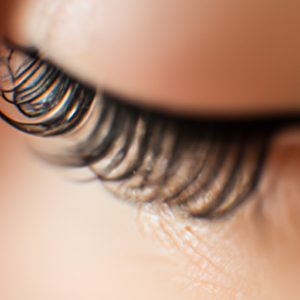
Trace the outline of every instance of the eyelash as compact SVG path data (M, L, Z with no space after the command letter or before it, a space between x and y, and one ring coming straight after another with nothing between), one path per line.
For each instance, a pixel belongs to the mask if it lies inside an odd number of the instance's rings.
M6 75L6 78L2 78L2 83L7 87L1 89L2 97L8 104L12 104L20 114L26 117L26 122L17 122L2 113L2 118L15 127L25 132L41 136L47 136L60 135L74 128L78 125L90 106L95 96L95 92L83 86L79 83L62 72L50 63L42 60L37 55L27 56L17 49L2 49L2 53L6 53L5 57L1 56L2 68L2 77ZM21 65L15 66L20 58L27 59Z
M211 217L222 216L240 204L254 189L257 183L262 165L267 152L269 139L278 127L278 122L221 122L185 120L140 109L124 103L117 98L104 92L100 94L73 79L48 62L40 58L35 54L30 55L17 48L6 47L4 43L0 48L0 88L7 107L17 108L13 113L5 113L3 107L0 112L3 119L20 130L37 136L63 136L75 139L76 143L69 147L67 153L58 157L59 163L74 166L88 166L97 177L103 181L106 187L119 197L133 203L148 202L167 202L170 206L178 208L182 212L195 217ZM10 117L14 114L18 119Z

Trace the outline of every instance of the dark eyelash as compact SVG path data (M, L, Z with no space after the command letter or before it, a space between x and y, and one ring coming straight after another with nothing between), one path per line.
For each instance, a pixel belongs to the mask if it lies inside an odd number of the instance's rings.
M11 104L27 119L18 121L10 118L5 114L1 113L2 118L15 127L25 132L41 136L50 136L63 134L75 128L80 122L89 108L95 96L95 91L87 88L65 74L50 63L39 58L38 56L30 57L13 71L13 66L21 52L14 49L3 49L6 53L6 57L1 56L2 82L4 74L11 74L6 80L7 88L1 89L2 98L9 104ZM69 113L74 111L74 114Z
M41 59L36 55L26 55L22 50L7 48L3 45L0 49L0 85L3 99L11 106L17 109L20 115L19 119L13 118L11 113L0 112L3 119L20 130L39 136L65 136L76 141L72 146L67 148L64 154L49 158L61 164L73 166L88 166L99 179L103 180L106 186L119 197L131 202L167 202L170 206L179 207L181 211L197 217L212 217L222 215L231 210L244 200L256 186L267 150L270 137L286 121L226 122L185 120L140 109L122 102L118 98L104 92L97 95L95 91L81 84L64 73L50 63Z

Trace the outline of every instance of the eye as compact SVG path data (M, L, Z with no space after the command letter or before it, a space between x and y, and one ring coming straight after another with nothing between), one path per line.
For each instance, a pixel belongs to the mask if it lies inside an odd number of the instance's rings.
M49 62L39 57L36 53L30 54L16 47L10 47L3 43L0 49L0 86L2 94L1 115L3 119L18 129L31 134L44 137L57 136L69 141L68 146L60 154L51 158L59 163L74 166L88 166L95 176L104 182L105 186L120 198L133 203L148 202L168 203L171 207L186 215L198 217L212 217L224 215L246 199L256 186L267 150L269 138L278 127L280 122L226 122L190 120L168 116L134 107L103 91L97 92L72 78Z

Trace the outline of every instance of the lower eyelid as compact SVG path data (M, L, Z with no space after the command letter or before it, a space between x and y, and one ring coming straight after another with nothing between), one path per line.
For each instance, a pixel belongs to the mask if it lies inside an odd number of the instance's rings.
M23 83L13 87L12 102L24 95L28 104L18 104L20 112L32 119L29 126L23 122L19 123L2 113L5 119L21 130L38 135L57 135L68 141L64 153L56 157L52 155L51 160L58 160L59 163L77 166L88 166L98 179L103 180L106 187L119 197L134 203L155 201L161 203L167 203L172 207L179 207L182 212L197 217L218 216L223 215L244 200L255 187L266 150L271 130L266 126L255 125L246 122L242 123L202 122L181 120L142 110L123 103L116 98L105 93L96 96L95 92L81 85L50 64L50 70L59 80L59 85L44 79L49 72L48 63L38 59L33 65L31 58L16 72L23 75ZM24 53L16 51L14 59L22 64ZM36 94L43 99L40 106L33 106ZM35 120L44 115L47 121L40 123ZM2 80L2 91L6 89L5 82ZM8 76L2 72L2 78ZM2 54L2 70L4 59ZM40 69L45 67L45 73ZM29 95L29 89L34 91ZM7 72L13 70L8 68Z

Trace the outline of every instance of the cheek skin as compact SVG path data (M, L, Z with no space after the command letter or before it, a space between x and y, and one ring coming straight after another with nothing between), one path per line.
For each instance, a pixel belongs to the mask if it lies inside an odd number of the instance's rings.
M300 292L298 282L300 266L299 252L300 246L299 234L300 230L300 207L299 203L300 185L299 169L300 165L300 128L291 128L281 132L273 139L258 188L247 201L227 217L212 221L202 220L185 220L164 206L149 205L145 206L138 221L143 231L174 254L174 263L178 268L187 285L193 292L196 299L284 299L288 294L289 299L299 299Z
M80 300L85 299L96 300L100 299L149 300L163 299L182 300L182 283L172 281L175 270L164 253L145 241L137 231L132 208L113 198L103 190L98 182L81 184L65 180L35 157L28 149L22 135L2 122L0 122L0 138L1 142L0 157L1 170L0 175L0 235L1 239L0 256L0 299L10 300L19 299L65 299Z
M86 298L93 299L105 298L122 299L150 299L253 299L257 300L274 299L283 300L288 293L288 299L298 299L299 293L297 281L300 267L299 252L299 215L298 195L299 177L297 173L300 160L299 149L299 129L282 133L275 138L257 191L233 215L212 222L203 220L183 220L165 207L145 206L139 211L137 222L146 239L135 231L133 223L132 207L124 205L94 185L86 184L80 185L65 181L34 159L27 151L17 132L2 124L0 132L3 143L1 150L1 204L0 233L3 245L0 250L1 280L5 287L0 290L0 298L9 300L26 296L31 299L54 299L58 299L63 293L67 298L78 299Z
M300 96L299 84L300 76L300 22L299 15L300 3L296 1L246 1L233 0L216 2L207 0L196 1L146 0L140 1L136 0L126 1L91 0L87 1L75 0L56 1L20 0L13 7L7 30L8 36L20 43L35 46L51 59L79 78L99 87L104 87L143 105L193 114L217 114L221 115L274 113L299 110Z
M289 299L298 299L299 293L297 282L300 267L299 252L299 221L298 188L300 179L297 173L300 160L299 149L299 129L284 132L275 138L257 192L228 218L213 221L201 220L185 220L165 207L146 205L140 210L136 221L143 235L136 233L132 206L124 205L104 192L98 184L78 184L66 181L30 155L16 131L1 124L1 184L0 235L4 246L0 248L1 280L5 287L0 290L0 299L17 299L27 297L31 299L57 299L63 294L72 299L125 299L124 294L130 299L170 299L174 300L191 299L203 300L220 299L283 300L289 292Z

